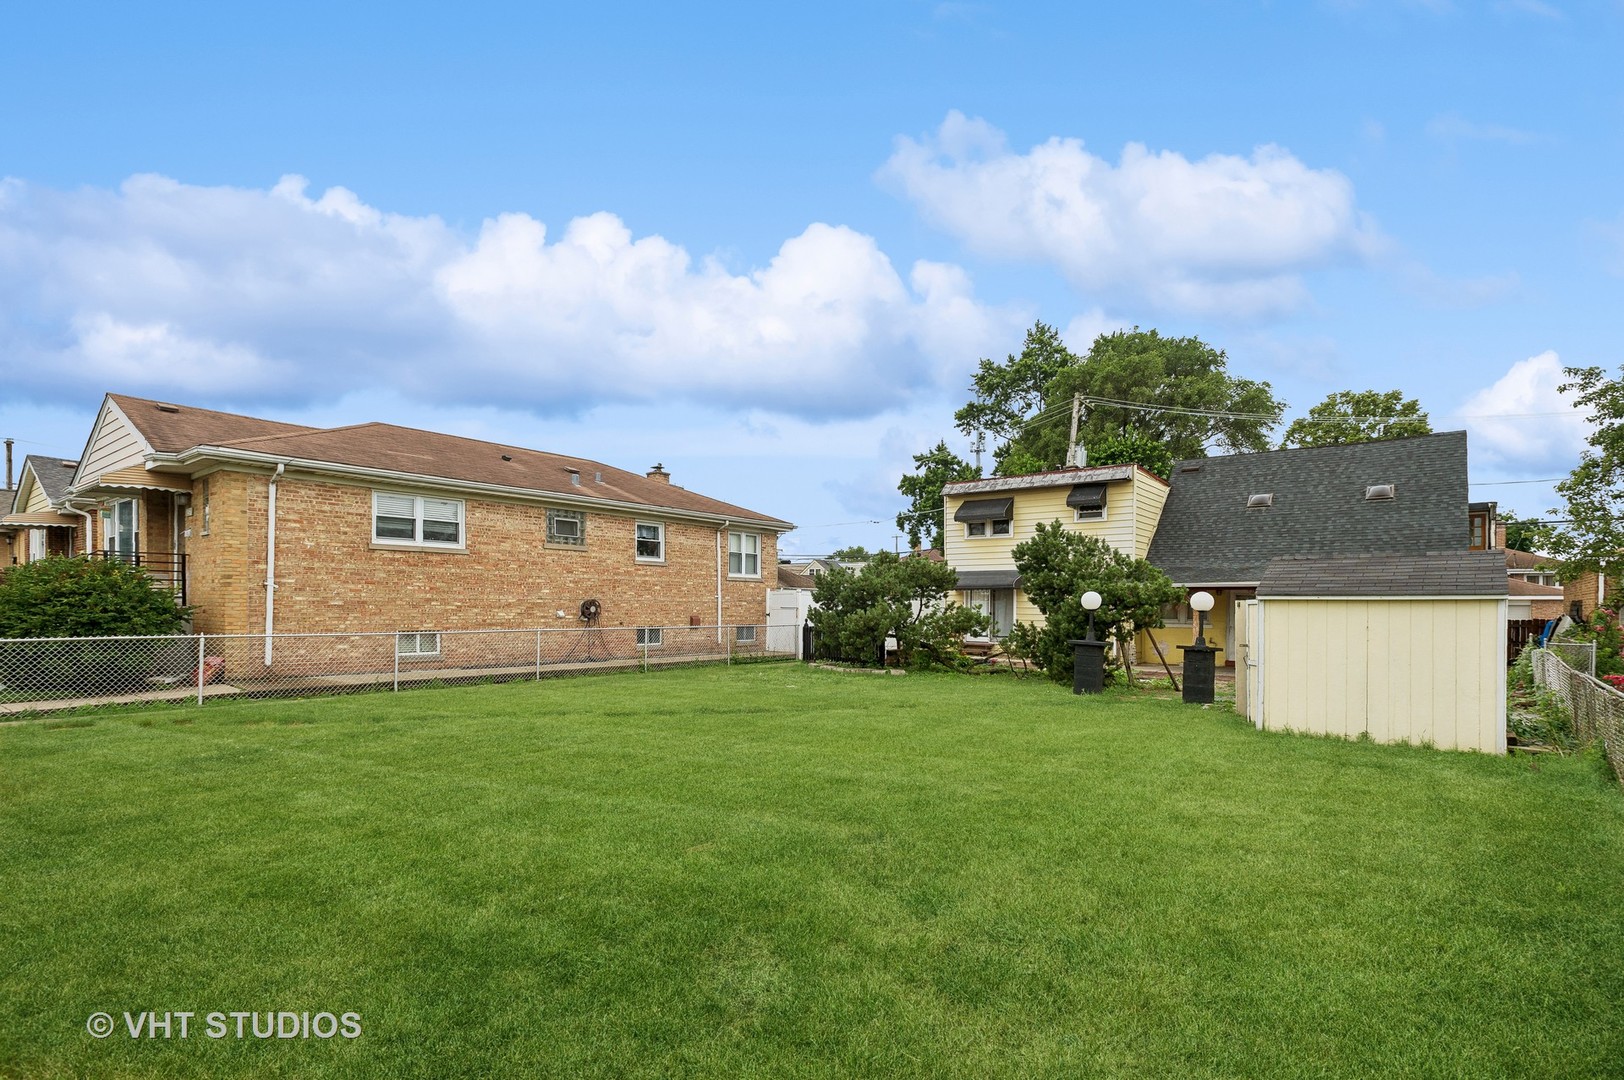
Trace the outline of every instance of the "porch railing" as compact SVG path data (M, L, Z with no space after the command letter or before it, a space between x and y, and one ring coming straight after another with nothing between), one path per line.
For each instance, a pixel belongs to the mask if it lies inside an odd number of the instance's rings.
M186 554L171 552L124 552L108 549L92 553L93 557L110 560L117 560L142 568L152 579L155 587L163 588L175 594L182 606L187 605Z

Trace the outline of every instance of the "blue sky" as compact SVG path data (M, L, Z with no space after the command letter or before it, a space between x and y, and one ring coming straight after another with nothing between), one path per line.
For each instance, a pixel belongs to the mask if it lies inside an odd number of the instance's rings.
M978 358L1014 352L1035 318L1060 326L1078 352L1100 331L1131 324L1198 336L1228 352L1232 373L1270 381L1296 415L1337 389L1399 389L1421 400L1437 428L1471 431L1473 494L1531 514L1557 505L1543 481L1573 467L1586 428L1556 392L1563 364L1617 367L1624 224L1624 2L1349 0L1337 3L650 5L161 5L14 5L0 47L0 425L22 452L74 456L107 389L322 425L378 419L571 453L639 470L661 460L685 486L798 522L783 549L810 555L849 543L890 547L909 456L947 437Z

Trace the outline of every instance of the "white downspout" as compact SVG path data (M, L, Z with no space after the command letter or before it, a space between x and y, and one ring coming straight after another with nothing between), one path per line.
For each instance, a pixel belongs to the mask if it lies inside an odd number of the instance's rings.
M722 641L723 599L723 554L722 538L730 526L730 520L724 520L717 533L716 594L716 608L717 640L719 645Z
M74 506L72 500L64 500L63 505L71 512L80 516L85 520L84 535L84 553L87 557L92 552L93 534L93 519L91 513Z
M276 586L275 573L277 481L285 472L285 463L279 463L268 482L266 573L265 583L264 666L271 667L273 658L274 604Z

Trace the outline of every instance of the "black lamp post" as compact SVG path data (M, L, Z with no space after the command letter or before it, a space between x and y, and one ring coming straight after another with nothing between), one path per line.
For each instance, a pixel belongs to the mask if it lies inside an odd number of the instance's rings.
M1085 639L1071 639L1067 642L1074 647L1074 694L1102 692L1104 683L1104 652L1106 643L1097 639L1095 635L1094 613L1101 606L1102 598L1098 592L1090 590L1084 593L1080 599L1082 607L1088 612L1088 629Z
M1192 645L1179 647L1184 651L1184 678L1182 696L1186 703L1210 704L1215 700L1215 656L1217 648L1206 643L1204 635L1206 613L1212 609L1215 601L1210 592L1198 591L1190 597L1190 606L1197 612L1197 635Z

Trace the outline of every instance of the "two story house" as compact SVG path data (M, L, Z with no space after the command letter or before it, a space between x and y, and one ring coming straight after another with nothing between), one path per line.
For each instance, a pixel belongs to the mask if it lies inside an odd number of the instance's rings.
M1099 538L1133 558L1146 555L1170 489L1166 481L1136 464L1065 468L1034 474L956 482L944 485L944 553L946 562L958 572L957 601L987 612L992 618L991 637L1001 640L1016 621L1041 622L1042 616L1022 592L1012 553L1015 545L1032 536L1037 524L1059 521L1069 530Z

